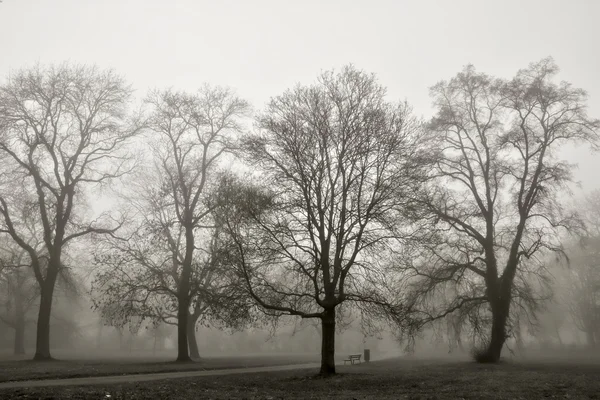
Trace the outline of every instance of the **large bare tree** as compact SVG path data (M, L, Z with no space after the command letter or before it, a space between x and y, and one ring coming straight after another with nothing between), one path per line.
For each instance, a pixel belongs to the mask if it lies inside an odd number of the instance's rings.
M150 268L148 263L138 263L138 267L154 276L153 282L159 282L162 293L175 298L178 333L178 361L189 361L188 338L204 306L202 302L193 307L192 300L208 285L214 285L213 275L216 263L211 245L217 236L212 232L215 228L211 215L212 210L207 200L211 194L211 185L218 183L217 174L223 159L234 150L237 137L243 127L243 119L249 111L249 104L238 97L228 88L206 86L193 94L170 91L156 91L150 94L146 101L150 108L149 126L152 133L153 179L144 180L146 187L142 188L138 211L145 214L146 227L153 230L155 238L164 242L162 256L167 255L167 260L159 257L161 265ZM188 329L188 319L193 326Z
M586 113L586 92L565 82L557 83L552 80L558 70L552 59L544 59L518 72L512 80L500 80L476 71L471 65L450 80L440 82L430 90L437 110L430 124L432 145L438 148L438 157L430 172L430 181L417 202L423 212L421 218L430 222L430 227L417 246L418 250L407 264L419 283L415 287L424 307L432 318L463 310L489 319L486 347L480 354L480 361L497 362L510 329L511 304L535 307L539 300L535 289L542 287L545 275L544 262L548 252L562 252L561 234L581 228L581 221L575 214L565 211L560 202L562 193L567 193L573 166L557 158L562 145L580 142L597 143L600 121L588 117ZM447 300L440 302L432 302L432 293Z
M243 150L263 189L245 183L232 186L230 195L238 199L229 201L223 212L238 267L250 294L266 313L276 317L286 315L320 319L322 332L321 375L335 374L335 333L337 308L342 304L386 304L389 293L383 266L387 265L391 251L404 235L402 198L404 192L414 190L415 177L420 175L415 155L420 131L406 104L391 104L385 100L385 90L373 76L352 67L346 67L337 73L325 72L313 86L300 86L272 99L258 121L259 132L246 138Z
M0 152L4 161L0 195L0 211L2 230L27 252L32 269L40 288L40 305L37 323L36 360L50 360L50 320L55 284L63 266L61 262L64 250L75 239L92 234L107 234L113 232L120 223L101 219L87 220L85 214L87 188L93 185L101 185L130 171L131 157L123 151L123 145L138 131L139 125L128 118L127 110L132 92L123 79L112 72L86 66L65 65L46 67L38 66L13 73L0 88ZM32 200L31 212L41 227L37 240L44 245L40 252L29 243L25 225L20 218L23 194L18 192L25 192Z

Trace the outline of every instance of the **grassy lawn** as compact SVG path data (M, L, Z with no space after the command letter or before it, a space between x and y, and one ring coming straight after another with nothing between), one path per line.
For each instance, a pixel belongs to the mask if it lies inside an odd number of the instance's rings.
M134 374L161 372L188 371L266 366L318 362L318 355L303 355L299 354L287 355L259 355L237 356L207 357L193 363L173 363L173 357L153 357L105 355L101 358L91 353L78 359L69 358L48 362L36 362L29 360L12 360L0 361L0 382L28 380L66 378L113 375Z
M328 398L351 399L539 399L551 398L572 399L600 399L600 364L570 362L566 363L518 362L507 362L496 365L479 365L471 362L442 360L421 361L405 359L394 359L352 366L339 367L337 376L327 379L315 378L316 371L293 371L221 376L186 378L116 385L14 389L0 391L0 398L57 399L230 399Z

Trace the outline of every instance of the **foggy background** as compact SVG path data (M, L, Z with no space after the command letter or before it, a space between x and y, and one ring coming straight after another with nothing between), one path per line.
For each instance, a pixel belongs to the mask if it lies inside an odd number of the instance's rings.
M600 30L597 24L600 4L592 0L565 1L555 0L459 1L314 1L290 2L268 1L149 1L5 0L0 13L0 41L3 53L0 59L0 75L5 76L13 69L40 64L69 62L96 64L102 68L112 67L130 81L141 96L150 88L172 87L176 89L198 88L204 81L228 85L259 110L271 96L301 82L310 82L318 73L352 63L364 70L376 73L391 99L407 99L418 114L430 118L432 111L428 88L441 79L451 76L469 62L479 70L498 77L509 77L532 61L552 56L561 69L559 77L589 92L589 115L600 114L600 58L596 46ZM588 190L600 187L593 174L599 166L588 152L568 149L567 158L580 164L576 176Z
M338 69L349 63L374 74L388 91L388 99L409 101L418 116L431 117L433 112L428 89L440 79L448 79L470 62L479 71L507 79L531 62L551 55L560 68L559 78L588 91L589 116L600 116L600 54L598 50L600 2L592 0L554 1L358 1L160 1L4 0L0 5L0 76L5 77L18 68L65 62L113 68L134 86L138 100L151 88L191 89L199 87L205 82L227 85L259 111L269 98L300 82L309 83L323 70ZM145 326L134 332L101 325L84 291L74 293L65 285L58 289L53 309L52 348L59 349L111 350L172 355L177 344L174 326ZM309 322L290 319L282 322L275 334L267 328L231 332L200 326L197 335L200 354L287 352L297 353L320 352L320 331ZM574 345L585 342L584 334L572 324L562 322L565 311L552 306L541 315L541 333L523 334L525 342L535 346ZM356 315L335 345L344 355L368 348L381 355L401 353L402 349L387 332L371 336L362 331ZM574 187L575 199L600 188L600 157L583 148L563 148L563 158L580 166L574 173L582 188ZM416 347L422 354L432 350L430 343L439 343L439 355L448 353L445 321L428 330ZM11 352L12 331L0 330L1 347ZM110 207L111 199L105 198L91 205L96 212ZM25 348L33 348L35 329L27 329ZM89 284L89 271L81 271L80 279ZM35 320L35 299L27 315Z

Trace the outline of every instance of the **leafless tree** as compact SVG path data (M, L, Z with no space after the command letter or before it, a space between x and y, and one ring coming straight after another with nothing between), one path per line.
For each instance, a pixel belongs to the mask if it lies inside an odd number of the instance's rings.
M156 325L163 324L179 326L178 305L179 265L174 260L171 244L165 236L162 228L158 230L154 227L137 231L126 240L119 239L110 240L100 247L96 257L96 262L103 267L93 281L92 287L94 306L100 313L105 322L119 328L125 326L133 317L148 321ZM196 253L192 261L189 292L190 300L187 318L187 338L190 357L195 360L200 358L195 332L198 321L211 321L215 324L222 323L227 326L235 326L249 318L249 310L244 301L240 301L235 276L223 262L219 245L219 232L215 229L209 244L196 237ZM177 236L180 243L185 233L182 228ZM159 225L165 227L164 221Z
M567 265L560 265L557 277L559 291L557 300L566 306L572 320L577 328L584 333L589 347L596 348L600 343L600 264L599 260L600 254L600 192L596 191L588 195L584 199L578 202L577 206L584 214L587 229L583 236L569 245L566 250L569 257Z
M0 249L0 321L14 330L14 354L17 355L25 354L25 334L27 322L33 322L28 320L28 311L34 306L35 302L39 297L39 291L34 278L29 271L25 269L29 267L27 253L8 238L3 238L2 245Z
M140 187L136 210L142 217L141 228L125 247L119 249L127 262L120 266L122 274L131 278L119 282L132 285L128 291L142 305L152 292L160 296L152 298L154 308L163 307L159 314L167 322L176 323L178 328L178 361L189 361L188 342L190 334L194 337L196 321L207 307L206 289L221 282L215 279L218 274L218 235L211 216L212 209L207 200L211 193L211 186L218 182L218 169L223 158L234 149L236 137L242 129L242 119L250 109L248 103L226 88L205 86L193 95L169 90L151 92L146 101L150 108L149 126L151 131L153 161L152 176L144 181L145 187Z
M576 327L581 331L585 333L587 342L590 348L596 348L600 342L600 274L597 265L599 245L597 239L594 244L589 241L586 246L573 261L576 266L574 265L569 273L568 282L571 293L568 304L570 312Z
M104 219L86 220L84 215L86 190L91 186L105 184L130 171L132 157L123 151L124 145L139 129L137 122L129 119L127 112L131 91L122 78L111 71L101 71L94 67L62 65L45 68L40 66L13 73L0 88L0 152L4 161L0 195L0 214L3 223L2 230L27 252L36 279L40 288L40 305L37 325L36 360L50 360L50 318L55 284L63 265L61 261L64 249L74 240L90 234L112 234L121 223ZM40 253L28 242L19 216L21 204L15 194L15 187L33 197L31 211L40 224L39 241L43 243L44 251Z
M412 190L419 172L416 153L420 131L406 104L392 104L385 101L385 90L373 76L351 67L346 67L338 73L328 72L321 75L316 85L298 87L272 99L258 121L260 132L246 137L243 151L262 186L262 190L246 182L231 183L229 203L222 212L232 243L234 258L250 294L266 313L275 317L286 315L320 319L322 330L321 375L335 374L335 342L336 310L342 303L384 305L390 295L384 269L391 251L404 236L402 194Z
M418 279L415 289L433 319L466 309L489 319L487 349L481 353L480 361L498 361L507 336L512 303L535 307L542 300L536 289L544 286L547 276L543 267L547 252L562 253L561 234L582 228L581 221L575 214L566 211L560 202L559 191L567 192L573 166L557 158L557 153L562 145L579 142L597 144L600 121L588 117L586 113L586 93L564 82L556 83L552 79L558 70L552 59L545 59L522 70L511 80L496 79L478 72L470 65L449 81L442 81L430 89L437 112L430 124L432 145L438 148L438 157L430 172L430 182L417 198L416 207L421 207L421 218L430 222L430 229L423 235L407 267ZM443 291L451 287L453 292L447 302L425 301L433 293Z

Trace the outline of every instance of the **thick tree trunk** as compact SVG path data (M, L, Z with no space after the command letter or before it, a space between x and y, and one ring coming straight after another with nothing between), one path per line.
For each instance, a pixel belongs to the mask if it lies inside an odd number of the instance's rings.
M180 278L178 284L178 310L177 314L178 322L177 326L178 328L178 351L177 362L187 362L191 361L188 351L188 319L190 303L190 281L192 273L192 260L194 248L194 238L193 225L190 223L185 225L186 241L186 251L184 260L182 264L182 269ZM185 218L191 218L188 212Z
M52 360L50 352L50 321L53 297L54 286L56 278L49 274L48 275L42 286L41 290L40 303L37 323L36 340L36 351L34 356L34 360L40 360L45 361Z
M186 295L179 299L178 312L177 336L178 338L178 353L176 361L179 362L187 362L191 361L188 351L188 319L189 299L187 295L187 289L186 291Z
M198 346L196 336L195 328L196 324L196 320L194 320L193 316L190 316L187 327L188 331L187 335L188 339L190 357L195 360L199 360L200 358Z
M335 309L325 310L325 315L321 318L322 328L321 364L320 375L325 376L336 374L335 363Z
M496 304L492 304L492 326L491 339L484 357L478 361L495 363L499 361L500 359L502 349L506 340L506 325L508 317L510 302L510 298L507 300L502 299L498 300Z

